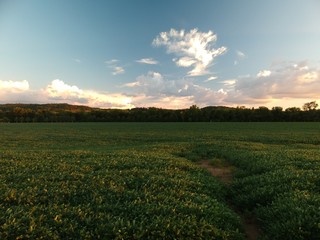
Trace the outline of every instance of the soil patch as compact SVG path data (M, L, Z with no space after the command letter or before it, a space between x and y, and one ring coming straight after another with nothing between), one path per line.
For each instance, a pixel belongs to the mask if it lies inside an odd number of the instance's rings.
M208 160L204 160L200 162L200 166L208 170L211 174L219 179L219 180L228 185L230 185L232 181L232 172L233 168L230 166L222 165L224 166L212 166Z
M226 164L218 164L214 166L207 160L199 161L199 165L204 168L208 170L211 174L213 176L219 179L219 180L229 186L232 182L233 175L232 173L234 169L235 168L230 165ZM230 203L229 202L229 207L231 208L239 215L248 240L257 240L260 232L259 229L256 218L253 216L244 215L241 211L234 206Z

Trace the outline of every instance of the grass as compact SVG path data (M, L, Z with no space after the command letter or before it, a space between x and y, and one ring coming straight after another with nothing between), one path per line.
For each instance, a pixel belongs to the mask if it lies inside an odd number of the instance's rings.
M205 158L210 159L222 159L236 167L235 176L228 196L236 206L244 212L251 212L256 215L263 231L262 239L320 239L320 167L319 124L276 124L266 123L260 125L260 130L256 129L257 124L245 131L234 130L234 135L228 135L222 139L203 142L189 149L183 156L193 159Z
M0 126L2 133L1 137L0 214L0 239L42 239L131 239L190 238L243 239L238 218L225 204L226 190L223 185L191 162L174 154L182 149L189 138L195 137L183 131L189 126L152 124L5 124Z
M230 197L238 208L255 213L263 230L262 239L319 239L320 233L320 149L320 127L317 123L70 123L45 124L0 124L0 239L71 239L176 239L244 239L239 217L226 205L226 199ZM231 164L236 167L234 179L230 189L192 162L206 158L218 166Z

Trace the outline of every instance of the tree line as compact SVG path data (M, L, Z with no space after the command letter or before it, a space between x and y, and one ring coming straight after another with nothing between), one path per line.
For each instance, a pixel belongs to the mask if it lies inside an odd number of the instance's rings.
M211 106L200 108L194 105L186 109L173 110L150 107L151 108L137 108L121 110L122 109L108 109L92 108L85 106L80 106L65 104L6 104L0 105L0 122L91 122L258 122L309 121L320 121L320 110L317 110L318 104L315 101L303 104L302 109L295 107L288 108L284 110L282 107L274 107L270 109L263 107L254 108L238 107Z

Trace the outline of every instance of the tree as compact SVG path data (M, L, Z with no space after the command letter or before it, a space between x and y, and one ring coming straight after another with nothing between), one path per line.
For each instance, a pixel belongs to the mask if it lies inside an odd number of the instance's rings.
M199 121L201 120L201 109L196 105L192 105L188 110L187 108L187 113L188 121L194 121L192 122Z
M289 112L299 112L302 110L299 108L295 107L292 107L288 108L284 111Z
M273 116L273 121L281 121L285 120L283 118L283 108L278 106L274 107L273 107L271 111L271 112Z
M303 110L305 111L309 111L314 110L318 107L318 103L317 105L316 101L312 101L312 102L305 103L303 106Z

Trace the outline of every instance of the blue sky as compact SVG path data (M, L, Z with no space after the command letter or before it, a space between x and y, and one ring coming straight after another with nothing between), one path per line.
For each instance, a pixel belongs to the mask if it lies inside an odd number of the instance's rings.
M163 0L159 1L143 0L107 0L103 1L77 0L0 0L0 103L62 103L78 104L106 108L157 107L168 108L184 108L194 104L202 107L211 105L242 106L252 107L265 106L300 107L306 102L320 99L320 2L316 0L271 0L267 1L257 0Z

